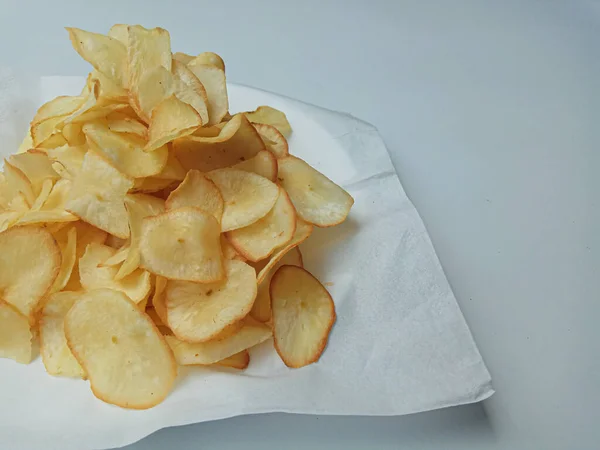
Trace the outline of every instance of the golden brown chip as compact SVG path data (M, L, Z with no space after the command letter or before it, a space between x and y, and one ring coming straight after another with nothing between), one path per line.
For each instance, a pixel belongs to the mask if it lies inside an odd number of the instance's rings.
M306 270L296 266L286 265L279 268L271 280L270 290L273 320L273 331L275 347L279 355L288 367L297 368L313 363L319 359L326 345L330 331L336 318L335 307L331 296L319 281Z
M283 112L269 106L260 106L254 111L244 113L250 122L270 125L274 127L285 137L289 137L292 130L286 116Z
M28 364L32 358L32 341L33 337L27 317L22 315L14 306L0 299L0 358L9 358L23 364Z
M149 138L146 147L146 151L152 152L170 142L174 140L191 134L194 130L202 125L202 121L197 111L190 105L181 101L174 94L162 101L153 109L148 134Z
M166 297L167 322L172 331L179 339L191 342L202 342L214 338L228 326L242 319L249 313L256 295L256 274L252 267L240 261L226 260L225 265L226 278L222 281L208 284L174 281L168 281L165 293ZM243 350L242 348L232 353ZM220 359L230 355L224 355Z
M274 154L267 150L262 150L253 157L247 160L241 162L233 166L232 168L249 172L252 172L264 177L274 182L277 180L277 170L278 172L277 160Z
M219 123L227 113L229 108L226 84L226 79L224 70L212 65L204 64L202 60L194 59L188 63L187 67L192 71L204 87L207 95L208 117L209 115L208 125L213 125Z
M197 170L190 170L182 182L169 196L165 204L167 209L174 209L182 207L191 206L199 208L208 213L212 214L215 218L220 223L223 214L224 204L223 198L219 190L214 183Z
M327 227L337 225L345 220L354 202L353 198L343 189L301 159L290 155L278 160L279 171L278 178L281 185L289 195L299 216L305 221L321 227Z
M58 292L51 295L46 302L43 310L39 328L40 334L40 352L46 370L50 375L84 378L85 374L82 368L73 355L68 347L64 331L64 318L73 305L82 296L83 292Z
M221 280L225 275L219 237L220 233L220 227L214 216L192 206L167 211L162 214L144 219L142 225L142 233L139 246L140 252L141 267L155 274L174 280L184 280L202 283L210 283Z
M95 396L106 402L127 408L144 409L154 406L164 400L173 386L177 373L176 363L168 346L148 316L141 311L121 292L105 289L85 293L66 315L64 328L68 345L89 378L91 387Z

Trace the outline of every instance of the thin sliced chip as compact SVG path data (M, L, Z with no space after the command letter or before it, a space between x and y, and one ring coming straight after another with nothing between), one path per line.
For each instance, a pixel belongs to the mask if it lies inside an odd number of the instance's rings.
M220 191L224 201L224 208L221 223L221 230L225 232L248 226L265 216L273 207L279 195L279 188L272 182L265 178L250 172L233 169L218 169L205 175L213 181Z
M278 131L274 126L266 124L260 124L254 123L253 125L259 134L269 151L278 158L283 158L289 154L289 147L286 139L281 132Z
M55 239L58 241L64 240L70 228L75 228L77 232L76 261L72 271L71 276L64 290L73 291L84 289L80 282L79 261L87 249L87 246L92 243L103 244L107 239L107 233L83 221L77 221L59 230L54 233Z
M86 141L85 136L82 131L82 124L78 123L69 123L65 124L62 130L62 134L69 146L73 147L85 145Z
M72 273L76 260L76 249L77 239L76 228L73 227L68 230L67 235L67 241L58 240L57 242L59 246L61 254L61 265L57 276L49 292L53 293L61 291L66 285Z
M241 162L233 166L232 168L249 172L252 172L264 177L274 182L277 180L277 175L278 169L277 160L274 154L267 150L262 150L253 157L247 160Z
M146 138L147 134L147 129L145 125L138 121L134 119L127 117L116 119L108 119L108 127L111 132L120 133L128 133L136 135L142 138Z
M283 246L275 250L267 263L259 272L257 277L258 283L262 283L268 274L273 268L284 256L284 255L303 242L312 234L313 229L312 225L297 218L296 228L292 239Z
M138 84L144 74L149 72L157 67L162 66L170 73L171 69L172 59L170 45L170 36L167 30L160 28L147 29L139 25L128 26L128 42L127 49L128 71L129 78L128 86L132 87Z
M174 87L175 81L171 72L163 66L160 65L143 74L138 83L132 86L130 90L130 102L140 117L146 122L150 122L152 111L158 104L166 98L174 94Z
M253 318L261 322L268 322L271 318L271 300L269 290L271 279L278 268L284 265L292 265L300 267L303 267L303 262L301 253L298 247L294 247L283 256L275 265L271 266L270 270L258 286L257 295L250 314Z
M143 138L130 134L123 134L111 132L108 125L101 122L92 122L84 125L83 130L87 138L90 147L102 154L113 164L116 169L128 176L134 178L148 177L160 173L167 163L168 154L168 150L167 146L163 146L154 150L153 152L145 152L144 147L146 143Z
M304 269L299 267L287 265L279 268L272 278L270 286L273 320L273 332L275 348L286 365L293 368L299 368L317 361L325 348L330 331L336 319L335 306L330 294L317 279Z
M246 258L240 255L237 251L231 244L224 234L221 234L220 241L221 239L221 246L224 259L234 259L246 262Z
M130 249L128 245L125 245L119 248L116 248L117 252L99 265L102 267L109 266L115 266L123 263L126 259Z
M129 299L136 303L140 303L146 299L151 290L150 274L143 270L139 269L120 280L114 280L118 269L114 266L104 266L103 263L118 251L105 245L93 243L89 244L84 254L79 261L79 269L81 284L87 290L99 289L104 288L120 291L127 295Z
M32 358L32 341L33 337L28 319L24 316L14 307L10 304L0 299L0 358L9 358L23 364L28 364Z
M178 339L174 336L167 336L165 339L173 351L176 361L181 365L205 365L219 363L228 358L265 341L270 338L272 334L270 328L249 318L244 320L244 326L236 333L230 336L220 339L211 340L206 342L192 343L186 342Z
M208 117L209 115L208 125L213 125L219 123L228 112L229 107L226 84L226 79L224 70L209 64L204 64L202 60L194 59L187 66L201 82L206 91L208 102Z
M240 261L225 260L226 279L220 282L208 284L204 284L176 281L168 281L165 293L166 297L167 323L177 338L189 342L203 342L214 338L226 328L245 317L250 311L256 295L256 274L252 267ZM241 348L232 353L237 353L245 348ZM224 355L217 359L222 359L230 355Z
M125 195L133 186L133 180L120 172L112 166L102 157L93 151L88 151L84 158L81 170L75 178L66 207L67 211L71 212L85 221L109 233L122 238L129 238L128 219L124 204Z
M192 71L184 64L174 59L172 66L172 71L174 83L174 93L178 99L191 105L199 114L203 124L207 124L209 120L208 107L208 99L206 91L203 85Z
M67 28L74 49L79 53L81 57L92 65L97 70L112 80L119 85L126 86L125 80L127 55L126 48L123 44L117 40L107 36L96 33L89 32L75 28Z
M185 169L196 169L206 172L216 169L228 167L251 158L261 151L266 150L265 145L255 128L251 125L243 115L235 115L230 121L225 124L218 135L214 137L191 136L175 141L173 145L173 151ZM205 128L200 128L195 131L197 133Z
M226 367L234 368L240 370L244 370L249 366L250 360L250 356L248 350L243 351L235 354L222 360L214 364L216 365Z
M282 187L287 191L298 214L305 221L321 227L328 227L336 225L344 221L349 213L354 200L346 191L301 159L290 155L290 156L278 160L279 171L278 178Z
M160 191L169 187L174 183L176 183L176 181L169 179L165 179L154 177L148 177L146 178L140 178L136 179L133 187L131 192L138 193L154 193Z
M292 130L286 116L283 112L269 106L260 106L254 111L244 113L249 120L254 123L266 124L274 126L283 136L288 137L291 133Z
M58 162L65 168L69 175L69 179L73 179L78 174L82 166L84 157L87 151L87 147L83 146L61 146L61 147L47 150L47 154L50 160ZM63 173L63 178L65 177Z
M47 372L52 375L59 376L85 378L85 373L80 365L77 361L68 347L64 331L64 319L67 313L83 293L79 292L58 292L51 295L46 302L42 314L39 331L40 331L40 351L43 362Z
M181 52L177 52L173 54L173 59L183 63L183 64L187 64L192 60L194 59L194 56Z
M31 208L32 211L39 211L48 198L49 195L53 187L53 180L47 179L42 183L42 187L38 196L32 205Z
M89 378L93 394L102 400L125 408L144 409L154 406L166 398L174 383L177 373L176 363L170 349L148 316L141 311L121 292L105 289L84 293L79 301L70 309L65 318L64 328L68 345Z
M128 102L128 92L122 85L122 83L117 83L111 78L96 70L93 70L90 74L90 80L99 82L99 91L98 100L99 104L104 105L109 102L122 103Z
M40 123L50 118L65 116L70 114L78 109L85 100L78 96L59 96L47 102L39 108L31 123L32 125Z
M141 194L129 194L125 199L125 203L129 219L130 235L130 242L127 257L117 273L115 279L120 280L127 276L140 266L140 252L139 247L142 230L142 220L147 217L155 216L165 211L165 202L161 199L149 195Z
M21 153L25 152L34 147L33 142L33 141L30 129L28 129L26 135L21 143L18 148L17 153Z
M60 270L61 260L60 250L55 240L49 232L40 228L27 226L12 228L0 234L0 252L3 256L0 260L0 290L2 294L2 299L12 305L23 315L32 320L38 304L50 289Z
M224 204L223 198L219 190L214 183L197 170L190 170L182 182L169 196L165 204L167 209L174 209L187 206L193 206L213 215L218 222L220 223L223 214Z
M291 240L296 228L296 212L285 190L279 188L280 192L276 203L268 214L251 225L231 231L226 235L237 251L243 256L249 260L255 262L267 258L277 248L281 247Z
M52 167L52 162L44 151L36 150L31 150L27 152L12 155L7 158L7 163L21 171L27 177L31 184L35 196L40 194L43 184L48 178L54 182L60 177Z
M116 24L112 26L107 34L110 37L117 40L127 47L128 43L128 25L124 24Z
M165 292L168 280L166 278L159 276L155 276L155 287L151 302L154 309L157 315L160 319L163 325L167 328L167 313L165 301L166 301Z
M21 217L23 213L19 211L2 211L0 214L0 233L12 227Z
M202 121L197 111L190 105L181 101L174 94L162 101L153 109L148 134L148 142L146 146L146 151L152 152L170 142L176 139L189 135L197 128L202 125Z
M51 117L41 122L32 124L31 129L30 128L32 139L33 144L36 148L40 146L54 135L60 133L60 128L64 122L65 118L69 116L67 115L63 116Z
M174 152L169 151L169 155L165 166L161 172L154 177L156 178L166 180L174 180L181 181L186 177L187 172L173 153Z
M174 280L185 280L200 283L211 283L221 280L225 275L219 237L220 233L220 227L214 216L196 208L186 207L168 211L162 214L144 219L142 225L142 233L139 246L141 262L140 266L153 273Z
M71 182L67 179L62 179L57 181L52 188L46 200L42 205L39 211L28 211L17 221L21 224L36 224L43 223L45 224L61 222L73 222L79 220L76 216L66 211L65 206L71 187Z
M35 201L35 195L31 183L22 171L13 166L5 160L4 173L4 182L2 183L5 191L3 197L7 207L9 202L20 193L22 194L29 205Z

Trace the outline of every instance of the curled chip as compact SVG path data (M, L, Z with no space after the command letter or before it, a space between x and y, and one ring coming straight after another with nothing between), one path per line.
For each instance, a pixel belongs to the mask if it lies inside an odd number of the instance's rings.
M277 180L277 170L278 172L277 160L274 154L267 150L262 150L253 157L234 165L232 168L249 172L255 173L268 179L274 182Z
M68 347L64 331L64 319L69 310L82 295L82 292L58 292L50 295L44 307L40 323L40 351L45 368L48 373L52 375L83 378L86 375L82 368L73 355Z
M15 307L8 303L0 299L0 357L13 359L18 362L24 364L28 364L32 358L32 341L33 337L28 318L19 313Z
M196 207L213 215L220 224L223 213L224 205L223 198L219 190L214 183L197 170L190 170L183 181L169 196L165 204L168 209L174 209L182 207L191 206Z
M181 101L174 94L162 101L153 109L148 134L148 142L146 146L146 151L153 151L174 140L191 134L194 130L202 125L202 121L200 116L194 108L188 104Z
M122 292L106 289L85 292L79 301L70 309L65 318L64 329L68 345L77 360L87 374L94 395L106 402L128 408L139 409L149 408L164 400L173 386L177 372L177 367L170 349L148 316L138 309Z
M279 195L279 188L272 182L265 178L250 172L233 169L220 169L208 173L207 177L214 182L221 193L224 201L224 208L221 223L221 230L225 232L248 226L265 216L273 207Z
M167 322L173 332L179 339L191 342L201 342L209 340L215 337L227 327L242 319L249 313L256 296L256 275L254 269L241 261L227 260L225 264L226 277L224 281L208 284L173 281L169 281L165 290L166 300ZM242 348L232 353L243 350ZM224 355L220 359L230 355Z
M225 65L223 59L218 55L212 52L204 52L194 57L190 57L184 64L188 64L194 61L194 64L198 64L209 65L213 66L225 71Z
M240 254L251 261L258 261L266 258L277 248L282 246L291 240L294 234L296 227L296 212L285 190L281 189L278 198L270 212L256 222L246 227L237 229L228 233L228 237L231 243Z
M139 84L143 76L160 66L164 67L170 73L172 60L170 45L170 36L167 30L160 28L147 29L139 25L136 25L127 27L127 36L128 40L127 51L128 83L130 90Z
M260 124L254 123L253 125L259 134L269 151L278 158L282 158L290 154L287 140L275 127L267 124Z
M243 351L235 354L220 361L214 364L219 366L228 367L243 370L247 368L250 362L250 356L248 350Z
M220 339L215 339L204 342L196 343L190 343L180 340L173 336L167 336L166 341L172 349L174 353L176 361L181 365L205 365L219 363L225 359L265 341L270 338L272 334L270 328L249 318L244 319L242 327L235 333Z
M150 295L151 289L150 274L144 270L138 269L120 280L116 280L115 276L118 270L116 266L107 266L103 264L106 260L115 255L117 250L102 244L93 243L88 245L86 250L79 262L79 271L82 286L87 290L106 288L123 292L129 299L135 303L141 303Z
M75 264L77 255L76 252L77 237L76 228L71 228L67 230L66 240L57 240L61 253L61 265L57 276L49 292L53 293L61 291L66 285L70 278Z
M258 286L257 295L250 314L253 318L261 322L268 322L271 318L271 301L269 289L272 276L276 272L278 268L284 265L291 265L301 267L303 267L302 255L298 247L295 247L290 250L275 264L270 267L270 271L266 274Z
M279 169L278 176L281 185L288 193L300 217L308 222L321 227L327 227L337 225L345 220L354 202L353 198L344 190L304 161L293 156L289 156L278 160Z
M286 365L290 367L297 368L313 363L319 359L326 345L330 331L336 318L334 303L329 293L317 279L304 269L296 266L285 265L279 268L273 276L270 286L274 342L276 350Z
M33 321L38 304L48 292L59 272L61 264L61 256L59 247L55 240L49 232L41 228L27 226L12 228L0 234L0 252L3 256L0 260L0 290L2 294L2 300L12 305L24 316Z
M173 92L178 99L192 106L200 116L202 124L207 124L209 120L208 109L208 99L206 91L203 85L189 68L184 64L174 59L172 63L173 85Z
M141 237L139 245L140 249L141 266L153 273L170 279L192 281L199 283L210 283L221 280L225 275L219 237L220 229L218 222L213 216L197 208L185 207L168 211L162 214L151 217L147 217L143 220Z
M291 133L292 130L286 116L283 112L269 106L260 106L254 111L244 113L248 120L254 123L271 125L277 129L283 136L288 137Z
M66 209L88 223L109 233L122 238L129 238L128 219L124 204L125 195L133 186L133 180L120 172L108 163L103 157L92 151L87 151L81 169L75 179L66 205ZM110 214L105 213L110 210Z
M204 86L207 95L208 105L208 117L209 115L208 125L212 125L220 123L227 113L229 108L226 84L225 72L221 68L208 64L204 64L205 61L198 59L194 59L187 64L187 66Z

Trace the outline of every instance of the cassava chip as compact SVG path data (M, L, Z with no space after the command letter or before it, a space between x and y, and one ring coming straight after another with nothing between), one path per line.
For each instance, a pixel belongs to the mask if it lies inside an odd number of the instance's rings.
M303 267L302 255L298 247L294 247L283 256L270 270L266 275L263 280L258 286L257 295L250 314L253 318L261 322L268 322L271 318L271 302L269 290L271 278L278 268L284 265L292 265L300 267Z
M172 62L173 85L174 93L179 100L189 104L197 111L200 116L202 124L207 124L209 120L208 111L208 98L205 89L203 85L189 68L184 64L176 60Z
M243 327L233 335L220 339L216 339L204 342L194 343L190 343L180 340L173 336L166 336L165 339L173 351L177 363L181 365L204 365L220 363L226 358L228 358L265 341L270 338L272 334L270 328L249 318L244 320Z
M246 258L240 255L237 251L231 244L224 234L221 234L220 241L221 239L221 246L224 259L236 259L242 261L246 261Z
M165 326L167 326L167 313L165 301L165 291L167 284L168 280L166 278L159 276L155 276L155 287L151 302L154 309L161 322Z
M283 158L289 154L289 147L286 138L273 126L266 124L253 124L269 151L278 158Z
M313 363L319 359L326 345L330 331L336 318L335 307L331 296L319 281L306 270L296 266L286 265L279 268L273 276L270 285L274 341L277 352L288 367L297 368Z
M192 281L200 283L210 283L221 280L225 275L219 237L220 233L220 227L214 216L199 209L191 207L186 207L167 211L159 215L145 218L142 223L142 232L139 246L141 266L152 273L171 279Z
M277 129L283 136L288 137L291 133L292 130L286 116L283 112L269 106L260 106L254 111L244 113L249 120L254 123L271 125Z
M251 261L258 261L266 258L277 248L282 246L291 240L296 228L296 213L292 204L284 189L279 188L280 192L278 198L273 207L265 216L249 226L231 231L227 234L228 238L237 251L243 256Z
M66 116L77 110L83 102L83 98L76 96L59 96L47 102L38 109L32 121L32 125L40 123L50 118L57 117Z
M202 284L178 281L168 281L165 293L166 297L167 323L173 332L179 339L191 342L203 342L214 338L227 327L242 319L249 313L256 295L256 274L252 267L240 261L226 260L225 265L226 278L222 281L208 284ZM230 355L223 355L213 362L224 358ZM240 348L232 353L237 353L245 348Z
M32 339L33 337L28 319L17 311L12 305L0 299L0 358L9 358L23 364L28 364L32 358Z
M172 61L170 45L170 36L167 30L160 28L147 29L139 25L128 26L127 33L128 38L127 53L128 75L128 85L130 88L137 85L143 76L157 67L162 66L170 73Z
M43 310L39 328L40 334L40 351L45 368L48 373L52 375L84 378L85 374L82 368L73 355L67 345L64 330L64 318L73 305L83 294L79 292L58 292L51 295L46 302Z
M61 254L61 265L57 276L50 290L50 293L54 293L62 290L66 285L69 280L76 261L76 249L77 239L76 228L70 228L67 233L67 237L66 241L62 240L57 240Z
M221 193L224 201L224 208L221 223L221 230L225 232L248 226L265 216L273 207L279 195L279 188L272 182L265 178L250 172L233 169L218 169L205 175L213 181Z
M278 177L282 187L287 191L298 214L305 221L321 227L327 227L337 225L345 220L354 202L353 198L343 189L301 159L290 155L278 160L279 171Z
M168 346L148 316L138 309L123 293L107 289L102 289L84 293L79 301L70 309L65 318L64 330L69 347L89 378L92 391L95 396L106 402L127 408L142 409L150 408L165 399L174 384L177 372L176 363Z
M168 209L174 209L182 207L191 206L196 207L214 216L219 223L223 215L224 203L223 198L219 190L213 182L205 177L202 173L196 170L190 170L182 182L169 196L165 204Z
M234 368L239 370L243 370L247 368L250 362L250 356L248 350L243 351L235 354L222 360L215 363L216 365L226 367Z
M3 256L0 260L0 290L2 294L2 299L13 306L23 315L32 319L39 302L48 292L59 272L61 263L61 257L60 250L55 240L49 232L41 228L27 226L12 228L0 234L0 252Z
M94 226L109 233L122 238L129 238L129 231L127 214L124 204L124 198L129 189L133 188L133 180L120 172L94 151L87 151L81 169L74 180L72 188L66 206L67 210Z
M277 180L277 173L278 169L277 160L274 154L267 150L262 150L253 157L247 160L241 162L233 166L232 168L249 172L252 172L264 177L274 182Z
M225 72L225 65L223 59L219 55L212 52L204 52L194 57L189 57L191 58L184 63L188 64L194 60L194 64L198 64L211 65L216 67Z
M224 70L212 65L204 64L202 60L194 59L188 63L187 67L192 71L204 87L207 95L208 117L208 125L213 125L219 123L227 113L229 108L226 84L226 79Z
M139 303L145 300L149 295L151 291L151 287L150 274L146 271L138 269L127 276L119 280L114 279L118 269L116 266L107 266L103 264L107 259L113 256L118 251L105 245L92 243L88 245L87 249L79 261L79 269L81 284L86 290L100 289L105 288L120 291L127 295L129 299L135 303Z
M195 129L202 125L202 121L197 111L190 105L181 101L174 94L162 101L153 109L148 134L149 138L146 147L146 151L155 151L166 144L174 140L191 134Z

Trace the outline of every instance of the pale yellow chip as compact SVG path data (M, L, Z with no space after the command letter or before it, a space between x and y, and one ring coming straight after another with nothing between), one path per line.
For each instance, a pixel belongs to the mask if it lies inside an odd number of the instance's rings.
M270 328L249 318L244 319L243 327L234 334L221 339L216 339L204 342L192 343L186 342L178 339L174 336L166 336L165 339L173 351L176 360L179 365L206 365L218 363L221 365L224 359L231 357L247 349L255 346L265 341L271 337L272 333ZM230 365L226 363L222 365Z
M48 292L59 272L61 263L61 256L59 247L55 240L49 232L41 228L27 226L12 228L0 234L0 252L3 256L0 260L0 290L2 294L1 298L12 305L23 315L32 320L38 304Z
M187 171L183 167L177 158L172 151L169 151L169 155L165 166L161 172L154 177L154 178L166 180L174 180L181 181L186 177Z
M231 243L240 254L251 261L258 261L266 258L272 254L274 250L284 245L291 240L296 228L296 212L285 190L279 188L280 192L277 200L269 213L254 223L246 227L237 229L229 232L227 236Z
M99 85L98 101L101 105L108 106L109 103L128 103L128 92L121 83L117 83L111 78L96 70L93 70L90 74L90 81L92 82L97 81Z
M130 236L129 246L126 258L116 275L116 280L119 280L127 276L140 266L140 252L139 247L142 230L142 222L144 218L157 215L165 211L165 204L164 200L148 195L142 194L128 194L125 199L125 204L129 218Z
M191 206L199 208L206 212L212 214L219 223L223 215L224 203L223 198L219 190L214 183L197 170L190 170L182 182L169 196L165 203L167 209L174 209L182 207Z
M110 37L96 33L89 32L75 28L67 28L73 47L80 55L84 59L92 65L97 70L109 78L115 83L122 86L126 86L126 82L127 65L126 67L127 56L126 47L119 41Z
M11 201L21 193L29 206L35 201L35 195L31 183L24 173L5 160L3 187L4 206L6 209Z
M129 275L119 280L114 279L118 269L116 266L107 266L103 264L106 260L115 254L117 250L102 244L97 244L93 243L88 245L85 252L79 261L79 269L81 285L87 290L106 288L123 292L131 300L135 303L139 303L145 300L151 292L151 287L150 274L146 271L139 269L135 270Z
M28 210L18 221L19 224L43 224L73 222L78 220L78 217L66 211L65 206L71 187L71 182L67 179L61 179L54 184L45 201L38 210Z
M210 65L218 68L225 72L225 65L223 60L218 54L211 52L204 52L194 57L192 57L184 64L188 64L194 61L194 64L199 64Z
M0 233L10 228L22 217L23 213L19 211L2 211L0 214Z
M50 160L57 162L68 172L68 177L65 173L61 174L63 178L67 178L74 179L81 169L84 157L87 151L87 146L65 146L67 145L47 150L47 154Z
M272 276L278 268L284 265L292 265L300 267L303 267L303 262L301 253L298 247L295 247L290 250L280 259L274 265L270 267L270 271L266 274L258 286L257 295L250 314L253 318L261 322L268 322L271 318L271 300L269 291L270 283Z
M78 96L59 96L47 102L38 109L31 123L33 125L40 123L48 119L57 117L66 116L74 112L80 107L84 100L84 99Z
M69 223L64 227L52 233L57 241L63 241L66 239L70 229L75 228L77 233L76 256L76 260L69 281L63 290L76 291L83 289L80 282L79 265L79 261L85 252L88 245L92 243L103 244L106 240L108 236L106 232L95 227L83 221L78 221L73 223Z
M291 240L289 241L281 247L276 249L268 261L260 270L257 277L258 283L263 282L267 275L280 260L290 251L306 240L312 233L314 227L310 224L305 222L300 219L297 219L296 228Z
M61 265L57 276L49 292L53 293L61 291L66 285L70 278L76 261L77 255L76 251L77 247L77 231L75 227L68 229L66 241L62 240L57 240L61 254Z
M336 319L335 306L330 294L317 279L304 269L296 266L287 265L279 268L273 276L270 286L274 342L277 352L288 367L297 368L302 367L317 361L324 350L327 343L330 331Z
M235 115L230 121L226 123L216 136L212 136L217 128L198 128L195 133L210 131L207 136L191 136L175 141L173 145L173 151L185 169L197 169L204 172L227 167L249 159L267 148L256 130L243 115Z
M49 179L53 181L58 180L59 176L57 172L52 167L52 162L44 151L36 150L29 150L28 152L10 155L7 159L7 163L21 171L27 178L31 184L34 196L39 195L45 181Z
M279 188L272 182L265 178L253 173L234 169L218 169L205 175L213 181L221 193L224 201L224 208L221 223L221 230L225 232L248 226L262 218L272 209L279 195Z
M31 211L35 212L40 210L40 209L47 200L50 193L53 187L53 180L47 179L43 181L41 189L37 197L31 207Z
M162 101L153 109L148 134L148 142L146 146L146 151L155 151L166 144L176 139L189 135L197 128L202 125L202 121L197 111L190 105L181 101L174 94Z
M208 117L208 125L213 125L219 123L225 116L228 112L229 107L228 100L225 72L220 68L212 65L206 64L202 60L194 59L188 63L187 67L192 71L204 87L207 95Z
M155 193L161 191L170 187L176 181L169 179L165 179L154 177L148 177L146 178L140 178L136 179L133 187L131 192L136 193Z
M254 123L253 125L259 134L269 151L278 158L283 158L289 154L289 148L287 140L279 130L271 125Z
M60 129L67 115L63 116L51 117L38 123L32 124L30 130L34 147L41 147L47 140L51 139L53 135L60 135Z
M0 358L9 358L23 364L28 364L32 358L32 343L33 335L30 328L28 318L19 313L17 309L10 304L0 299Z
M85 378L85 373L82 368L73 355L67 344L64 331L64 318L76 301L80 299L83 294L82 292L58 292L49 296L46 302L43 310L39 328L40 336L40 353L47 372L52 375L59 376Z
M202 124L206 124L209 122L208 103L208 99L206 91L203 85L192 71L184 64L176 60L172 62L173 85L174 93L179 100L189 104L197 111L200 116Z
M123 44L123 45L128 46L128 25L124 24L116 24L112 26L107 34L110 37L117 40Z
M166 327L168 327L167 322L167 313L165 301L166 301L165 292L168 280L166 278L159 276L155 276L155 287L153 295L151 300L152 306L160 320L162 324Z
M170 36L167 30L160 28L147 29L139 25L128 26L127 33L128 37L127 54L129 82L127 86L132 87L138 84L142 77L157 67L162 66L169 72L171 72L172 59L170 45Z
M226 279L220 282L204 284L176 281L169 281L165 292L166 296L167 322L172 331L179 339L191 342L203 342L214 338L228 326L244 318L250 311L256 295L256 274L252 267L240 261L232 260L225 260ZM225 355L217 359L222 359L230 355ZM238 353L242 348L231 353Z
M152 110L163 100L174 93L174 86L175 82L172 74L168 69L160 65L143 74L137 84L132 86L129 93L130 97L130 102L140 117L145 121L149 123L151 118Z
M70 309L65 318L64 330L69 347L88 376L92 390L95 396L106 402L127 408L144 409L157 405L166 398L174 383L177 373L176 363L169 347L148 316L141 311L121 292L105 289L84 293L79 301Z
M250 360L250 356L248 350L243 351L235 354L220 361L214 364L216 365L226 367L234 368L240 370L244 370L249 366Z
M108 239L106 245L110 246L118 251L102 263L99 265L103 267L106 266L115 266L123 263L126 259L128 255L129 251L129 245L126 244L120 247L114 247L108 244Z
M234 259L246 262L246 258L239 254L235 248L231 244L225 236L225 234L221 234L220 241L221 239L221 247L224 259Z
M288 121L286 116L283 112L269 106L260 106L254 111L244 113L250 122L270 125L276 128L283 136L288 137L291 133L292 129Z
M278 178L281 185L288 193L299 216L305 221L321 227L327 227L337 225L345 220L354 202L353 198L343 189L301 159L290 155L277 161L279 167Z
M225 275L220 244L220 227L214 216L199 209L191 207L185 207L168 211L162 214L144 219L142 225L142 233L140 241L140 266L153 273L174 280L184 280L202 283L210 283L221 280Z
M17 153L21 153L25 152L34 147L32 138L30 128L29 128L26 135L21 143L18 148Z
M252 172L264 177L274 182L277 180L277 175L278 169L277 160L274 154L267 150L262 150L253 157L249 159L232 166L232 168L249 172Z
M128 219L124 204L125 195L133 186L133 180L120 172L106 161L103 157L92 151L87 151L81 169L75 179L65 208L83 220L109 233L122 238L129 238Z
M142 138L147 138L147 127L142 123L136 120L126 116L125 117L113 118L107 118L108 122L108 127L111 132L118 133L124 133L133 134Z
M167 146L163 146L154 150L153 152L145 152L144 148L146 144L145 139L132 134L124 134L112 132L107 124L100 122L91 122L83 126L83 131L91 148L97 151L106 157L117 170L132 178L148 177L160 173L167 163L168 154L168 150Z
M86 144L86 140L85 136L82 131L82 123L69 123L65 124L62 130L62 134L66 141L69 146L74 147L78 146L82 146ZM46 151L46 155L50 152Z
M190 61L194 59L194 56L181 52L177 52L172 55L174 60L176 60L183 63L187 65Z

